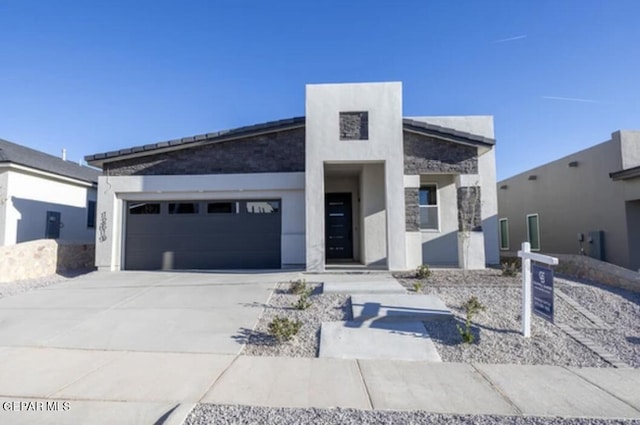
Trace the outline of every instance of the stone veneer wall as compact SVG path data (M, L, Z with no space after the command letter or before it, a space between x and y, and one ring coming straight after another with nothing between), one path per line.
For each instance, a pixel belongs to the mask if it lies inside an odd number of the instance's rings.
M588 256L573 254L548 254L544 254L559 258L559 264L552 267L558 273L603 284L636 292L640 292L640 273L609 263L597 260ZM503 257L500 262L508 261L512 261L516 258L519 266L519 259L515 253L502 253Z
M406 231L420 231L420 220L419 197L419 188L405 188L405 204L406 226Z
M143 175L185 175L251 173L274 172L300 172L305 170L305 128L299 128L222 142L214 143L167 152L104 163L104 174L114 176Z
M477 148L456 143L438 140L433 138L412 133L405 131L403 135L404 161L405 175L416 175L432 173L478 174Z
M0 282L9 282L19 280L38 278L61 272L72 270L93 268L95 259L95 244L77 244L61 242L50 239L35 240L14 245L0 247Z

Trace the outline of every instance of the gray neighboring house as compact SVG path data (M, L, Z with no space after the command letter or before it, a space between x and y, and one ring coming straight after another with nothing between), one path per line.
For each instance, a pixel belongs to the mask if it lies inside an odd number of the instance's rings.
M497 216L493 118L485 116L457 117L402 117L402 83L382 83L306 85L306 116L86 156L88 163L104 170L99 182L96 265L100 270L207 269L254 269L300 267L318 272L333 264L399 270L413 269L421 263L477 268L498 263Z
M92 168L84 166L20 145L0 139L0 247L28 241L46 238L85 243L93 243L95 239L95 220L97 183L100 172Z
M640 270L640 131L619 130L613 133L610 140L498 182L498 206L501 251L516 252L523 241L530 241L532 249L548 253L573 254L582 253L633 270Z

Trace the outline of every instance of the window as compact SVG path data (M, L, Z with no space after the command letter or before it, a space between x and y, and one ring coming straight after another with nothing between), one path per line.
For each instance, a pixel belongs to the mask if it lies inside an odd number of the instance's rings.
M539 218L538 214L530 214L526 216L527 226L527 239L531 246L531 250L538 251L540 250L540 239L539 222Z
M248 213L252 214L257 213L278 213L280 209L280 201L250 201L246 203L247 214Z
M207 204L207 213L212 214L229 214L237 212L237 202L211 202Z
M500 249L503 250L508 250L509 248L509 236L508 219L504 218L499 220L500 245Z
M96 201L90 200L89 200L87 204L87 227L90 228L95 228L96 216Z
M419 193L420 226L421 229L426 230L439 230L438 213L437 190L437 185L425 185L420 188Z
M160 214L160 203L133 203L129 205L129 213L133 215L152 214Z
M169 214L198 214L199 210L199 203L194 203L188 202L190 203L169 203Z
M368 112L361 111L357 112L339 112L340 140L368 140L368 132L369 128L368 123Z

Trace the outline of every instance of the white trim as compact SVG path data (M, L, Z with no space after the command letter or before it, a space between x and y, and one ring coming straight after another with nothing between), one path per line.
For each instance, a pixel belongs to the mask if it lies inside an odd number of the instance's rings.
M537 233L538 247L536 248L531 247L531 251L540 251L541 247L540 232L540 225L539 214L537 213L533 213L531 214L527 214L526 217L527 240L530 244L531 242L530 232L529 225L529 217L534 217L535 215L537 222Z
M499 244L500 250L507 251L509 250L510 243L509 224L508 218L500 218L499 220L499 224L498 228L499 232ZM507 241L506 247L502 247L502 223L503 221L507 223L506 232L506 243Z
M437 208L437 225L438 223L437 229L423 229L420 227L420 232L433 233L441 233L441 209L439 188L438 183L434 182L421 182L418 189L419 193L418 200L419 211L423 207L420 203L420 191L423 187L428 186L434 186L436 191L436 203L435 207ZM429 207L428 205L424 207Z
M6 164L0 164L0 169L5 168L9 171L20 171L37 176L41 177L45 177L53 180L57 180L62 182L74 184L85 187L97 187L97 184L69 177L67 177L33 168L12 163Z

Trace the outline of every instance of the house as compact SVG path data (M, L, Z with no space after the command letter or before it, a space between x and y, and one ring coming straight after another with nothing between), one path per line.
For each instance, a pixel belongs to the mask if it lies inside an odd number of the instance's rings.
M412 269L421 263L481 268L487 263L498 263L497 218L493 121L491 117L403 118L401 82L354 84L322 84L306 85L306 116L86 156L87 162L104 170L99 182L96 264L102 270L139 269L223 269L305 267L310 271L322 271L329 265L354 265L394 270Z
M499 208L500 248L504 251L517 251L522 241L529 241L533 251L563 254L583 254L634 270L640 269L640 131L627 131L621 130L613 133L610 140L522 173L497 183Z
M33 240L47 238L86 243L93 243L95 239L95 214L97 183L100 172L88 167L79 165L5 140L0 139L0 247Z

